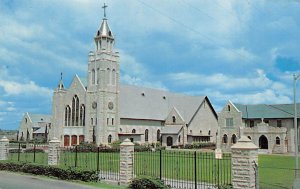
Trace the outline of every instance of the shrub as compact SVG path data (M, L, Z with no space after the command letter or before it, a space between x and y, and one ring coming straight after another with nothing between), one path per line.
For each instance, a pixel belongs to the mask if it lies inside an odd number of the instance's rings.
M79 180L88 182L89 181L96 181L98 180L98 176L96 172L92 171L86 171L74 168L62 168L51 166L46 166L33 164L15 163L8 162L4 163L0 163L0 170L12 171L17 172L21 172L33 174L38 175L51 176L56 177L63 180Z
M130 182L130 184L128 188L133 189L167 189L168 187L164 185L164 182L158 178L155 178L143 176L144 177L138 177L134 179Z

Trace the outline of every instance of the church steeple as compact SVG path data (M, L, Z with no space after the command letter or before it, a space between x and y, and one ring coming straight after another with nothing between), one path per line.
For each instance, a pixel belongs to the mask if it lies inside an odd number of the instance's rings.
M114 38L111 30L108 24L106 16L106 11L107 5L103 4L105 5L102 7L104 10L104 17L102 20L102 22L100 28L97 32L95 38L94 38L96 46L96 51L112 51L113 49L114 42Z
M58 90L63 90L64 88L63 80L62 77L63 73L61 71L61 76L58 86Z

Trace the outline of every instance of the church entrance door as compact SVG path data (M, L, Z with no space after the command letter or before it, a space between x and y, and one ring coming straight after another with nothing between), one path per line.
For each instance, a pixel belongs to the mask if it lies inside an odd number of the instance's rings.
M69 135L64 135L64 146L69 146L70 145L69 142L70 138Z
M263 136L260 136L259 141L259 148L262 149L268 149L268 140L266 136L265 135L261 135Z
M167 146L172 146L173 144L173 138L170 136L168 136L167 139Z

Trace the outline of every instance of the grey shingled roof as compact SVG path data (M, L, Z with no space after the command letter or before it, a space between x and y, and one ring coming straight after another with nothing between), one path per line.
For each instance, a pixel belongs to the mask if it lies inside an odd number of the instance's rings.
M28 113L28 115L33 123L44 122L51 123L51 117L50 115L40 114L36 114Z
M176 125L172 126L167 126L162 128L161 133L162 134L178 134L179 132L182 128L182 126L180 125Z
M32 133L37 134L44 134L46 129L44 128L46 127L41 127Z
M252 105L234 104L237 108L239 110L242 112L242 117L246 119L247 118L252 119L259 118L282 118L280 119L287 118L293 118L294 114L294 105L292 104L280 104L270 105L262 104ZM300 104L297 104L297 110L299 110L297 113L299 118L300 114Z
M192 117L196 112L200 105L207 96L190 96L168 92L163 90L153 89L129 85L120 85L120 118L140 119L161 120L165 120L173 107L177 109L182 116L186 123L189 123Z

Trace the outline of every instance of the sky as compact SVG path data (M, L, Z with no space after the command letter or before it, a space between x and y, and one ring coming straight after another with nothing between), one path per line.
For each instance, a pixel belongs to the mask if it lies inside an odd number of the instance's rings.
M103 19L103 11L102 7L104 2L108 5L106 12L108 22L116 41L115 48L120 53L121 83L160 89L191 95L207 95L216 111L220 111L225 104L230 100L235 103L252 104L268 104L293 103L293 73L300 73L300 1L284 0L265 1L261 0L125 0L0 0L0 129L17 129L24 113L51 114L53 90L57 87L62 71L64 84L68 87L75 74L85 78L87 74L87 62L88 52L95 49L93 38ZM297 101L300 101L300 86L297 88Z

